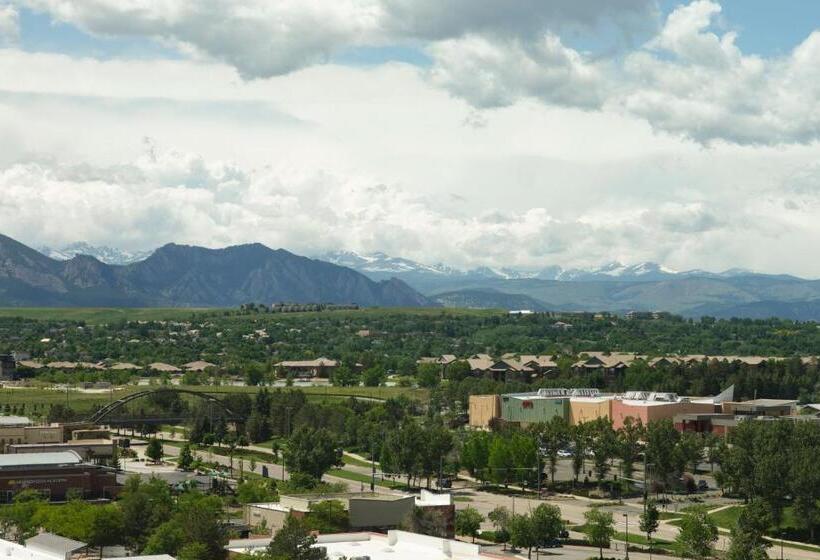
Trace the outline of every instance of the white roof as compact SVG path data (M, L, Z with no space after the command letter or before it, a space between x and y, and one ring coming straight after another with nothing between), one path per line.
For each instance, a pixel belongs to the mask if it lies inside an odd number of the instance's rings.
M10 426L31 425L32 421L28 417L20 416L9 415L0 416L0 425L5 426Z
M480 560L492 557L480 554L480 546L459 541L426 536L402 531L389 531L388 535L365 533L347 533L320 535L315 546L325 548L329 559L334 560L344 557L349 558L367 557L372 560ZM270 543L270 539L248 539L231 541L226 549L232 553L249 554L262 550Z
M452 495L447 493L441 494L432 492L422 489L421 494L415 498L415 504L420 507L429 506L448 506L453 504Z
M74 451L59 451L61 452L5 454L0 454L0 468L11 467L44 466L62 464L78 464L82 463L82 459L79 454Z
M23 545L0 539L0 557L9 560L64 560L65 555L59 556L27 548Z

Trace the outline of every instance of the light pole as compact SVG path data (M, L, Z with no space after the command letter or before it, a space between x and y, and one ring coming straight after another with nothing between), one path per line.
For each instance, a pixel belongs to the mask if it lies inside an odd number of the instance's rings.
M625 536L626 534L625 543L625 560L629 560L629 520L628 511L622 514L625 518L626 527Z

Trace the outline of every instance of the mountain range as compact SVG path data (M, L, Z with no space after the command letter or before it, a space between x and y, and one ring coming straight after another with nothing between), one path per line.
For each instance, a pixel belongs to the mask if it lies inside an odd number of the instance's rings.
M90 255L77 255L67 260L53 259L8 237L0 235L0 306L115 306L128 307L151 306L236 306L247 302L264 303L283 302L304 303L354 303L364 306L429 306L435 304L398 279L375 281L349 268L296 255L281 249L273 250L260 244L253 244L217 249L169 244L158 249L145 259L127 265L109 265Z
M120 305L229 306L247 302L271 302L275 301L357 303L364 306L427 306L574 311L667 311L691 317L709 316L765 318L773 316L798 320L820 320L820 282L787 275L760 274L741 269L713 272L701 270L675 271L653 262L626 265L615 262L587 269L552 266L536 270L482 267L465 270L443 264L430 265L381 253L362 254L348 251L325 253L315 260L255 244L215 250L171 244L143 254L77 244L58 250L44 249L49 257L0 235L0 305Z
M444 265L426 265L377 253L363 255L349 252L323 254L322 259L344 264L374 279L397 277L440 304L454 307L493 308L568 311L667 311L693 317L708 315L724 318L737 317L765 318L778 317L800 320L820 320L820 281L803 279L788 275L761 274L738 268L717 272L699 270L675 271L656 263L647 262L630 265L615 262L587 269L552 266L536 270L520 270L508 268L478 268L462 270Z

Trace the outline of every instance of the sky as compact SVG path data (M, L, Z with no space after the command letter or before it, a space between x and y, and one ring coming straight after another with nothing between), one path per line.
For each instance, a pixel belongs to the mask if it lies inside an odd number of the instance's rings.
M540 0L208 0L0 0L0 232L33 246L59 247L79 241L136 251L171 242L219 247L255 241L312 256L335 250L374 252L460 267L590 267L613 261L631 264L650 260L678 270L735 268L820 277L820 181L820 2L784 0L775 4L761 0L579 0L551 2Z

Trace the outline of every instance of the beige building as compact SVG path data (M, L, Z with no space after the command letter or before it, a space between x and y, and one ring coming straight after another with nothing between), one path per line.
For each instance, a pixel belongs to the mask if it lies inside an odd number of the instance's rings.
M501 403L499 395L471 395L469 398L469 426L476 428L488 428L492 420L501 417Z
M611 419L611 414L612 396L600 396L598 397L574 397L570 399L570 406L569 423L572 425L577 425L596 420L598 418L602 418Z

